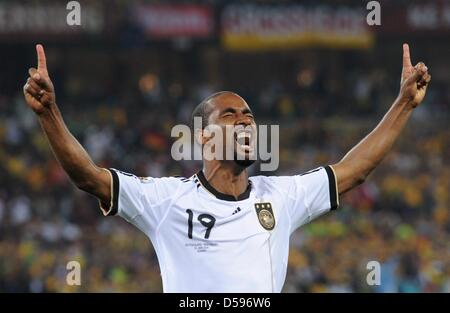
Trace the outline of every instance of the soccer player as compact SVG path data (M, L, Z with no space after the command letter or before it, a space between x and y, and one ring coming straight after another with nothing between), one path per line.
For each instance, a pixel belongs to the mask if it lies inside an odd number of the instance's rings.
M229 160L204 159L203 168L190 178L167 177L161 178L146 177L142 178L114 169L106 169L96 166L84 149L67 129L56 103L54 88L47 70L45 53L42 45L37 45L38 67L29 69L29 77L23 89L27 104L36 114L55 155L66 172L77 187L97 197L104 215L118 215L134 225L150 238L158 257L165 292L281 292L284 283L287 269L290 236L297 228L323 214L338 207L340 195L361 184L387 153L398 136L414 110L423 100L431 77L425 64L421 62L412 67L408 44L403 44L403 66L399 95L377 127L335 164L323 166L303 174L279 177L258 176L249 177L247 167L253 162L249 156L252 152L249 143L254 133L246 131L237 135L235 139L236 154ZM204 126L213 125L221 128L256 125L250 108L243 98L232 92L220 92L204 100L193 112L193 117L200 117L204 121L202 128L194 130L199 143L205 145L212 139ZM235 158L239 154L245 158Z

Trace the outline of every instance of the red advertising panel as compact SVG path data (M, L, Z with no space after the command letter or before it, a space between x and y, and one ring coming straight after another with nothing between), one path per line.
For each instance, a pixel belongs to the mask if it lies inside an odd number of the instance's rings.
M148 37L153 38L188 37L207 37L211 35L213 30L213 16L211 8L207 6L197 5L139 5L135 9L136 22L141 26Z
M414 32L415 35L420 34L447 35L450 33L450 2L444 1L435 1L437 2L421 3L417 3L402 7L393 5L382 7L383 12L387 12L386 14L382 14L381 25L378 30L382 34L396 34L398 35L410 32Z

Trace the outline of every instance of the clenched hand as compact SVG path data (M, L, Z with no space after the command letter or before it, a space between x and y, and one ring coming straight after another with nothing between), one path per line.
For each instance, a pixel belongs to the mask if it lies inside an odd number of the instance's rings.
M427 87L431 80L431 76L428 72L427 66L422 62L417 63L413 68L410 57L410 53L408 44L403 44L403 67L401 81L400 95L400 99L405 101L409 105L413 108L417 107L423 100L426 93Z
M25 99L28 105L35 113L39 115L50 109L55 103L55 96L54 87L49 77L47 69L45 52L41 44L36 45L36 49L38 60L38 68L30 68L28 72L29 76L26 83L23 88Z

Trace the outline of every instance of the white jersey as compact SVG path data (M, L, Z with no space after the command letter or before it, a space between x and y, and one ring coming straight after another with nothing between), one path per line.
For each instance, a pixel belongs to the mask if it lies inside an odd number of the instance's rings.
M159 178L139 177L113 169L109 169L112 176L112 198L110 206L101 205L104 215L118 215L134 225L149 237L157 254L161 271L164 292L281 292L285 280L288 262L289 240L291 233L304 224L338 206L338 195L335 175L331 166L324 166L301 175L289 176L250 176L247 190L237 198L218 192L210 185L201 171L190 178L172 177Z

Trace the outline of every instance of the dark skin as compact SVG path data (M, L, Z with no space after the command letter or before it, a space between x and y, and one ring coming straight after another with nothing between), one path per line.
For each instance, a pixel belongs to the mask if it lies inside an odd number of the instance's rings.
M29 77L24 87L24 91L25 99L29 107L36 113L42 128L57 159L74 184L80 189L85 191L97 197L102 203L109 204L111 201L111 178L108 171L97 166L95 164L81 145L69 131L66 126L62 116L56 104L55 92L47 70L46 59L44 49L42 45L37 45L36 49L38 57L38 67L29 69Z
M240 166L233 160L203 160L203 171L208 182L218 191L222 193L232 195L236 198L246 190L248 183L248 173L246 169ZM209 104L212 108L209 118L209 124L213 124L221 126L230 125L236 126L241 125L244 127L251 126L256 126L253 114L245 100L235 93L229 92L212 99ZM207 134L201 133L199 139L204 145L209 139Z
M95 165L87 153L67 128L56 104L55 92L47 70L46 59L42 45L37 45L38 67L29 69L29 77L24 87L24 94L27 104L36 114L56 157L66 172L77 187L97 197L103 203L108 205L111 201L111 183L112 179L108 171ZM403 47L403 67L399 95L377 127L347 153L341 161L332 165L337 181L339 194L342 194L361 184L386 155L401 132L413 111L423 100L431 77L425 64L419 62L416 66L412 66L410 58L409 48L406 43ZM248 171L232 161L204 160L204 174L211 185L219 192L237 197L246 190L248 182ZM209 117L209 124L226 125L256 125L248 104L239 96L230 92L219 96L210 100L212 111ZM201 131L196 134L198 140L203 144L210 140L207 133Z

